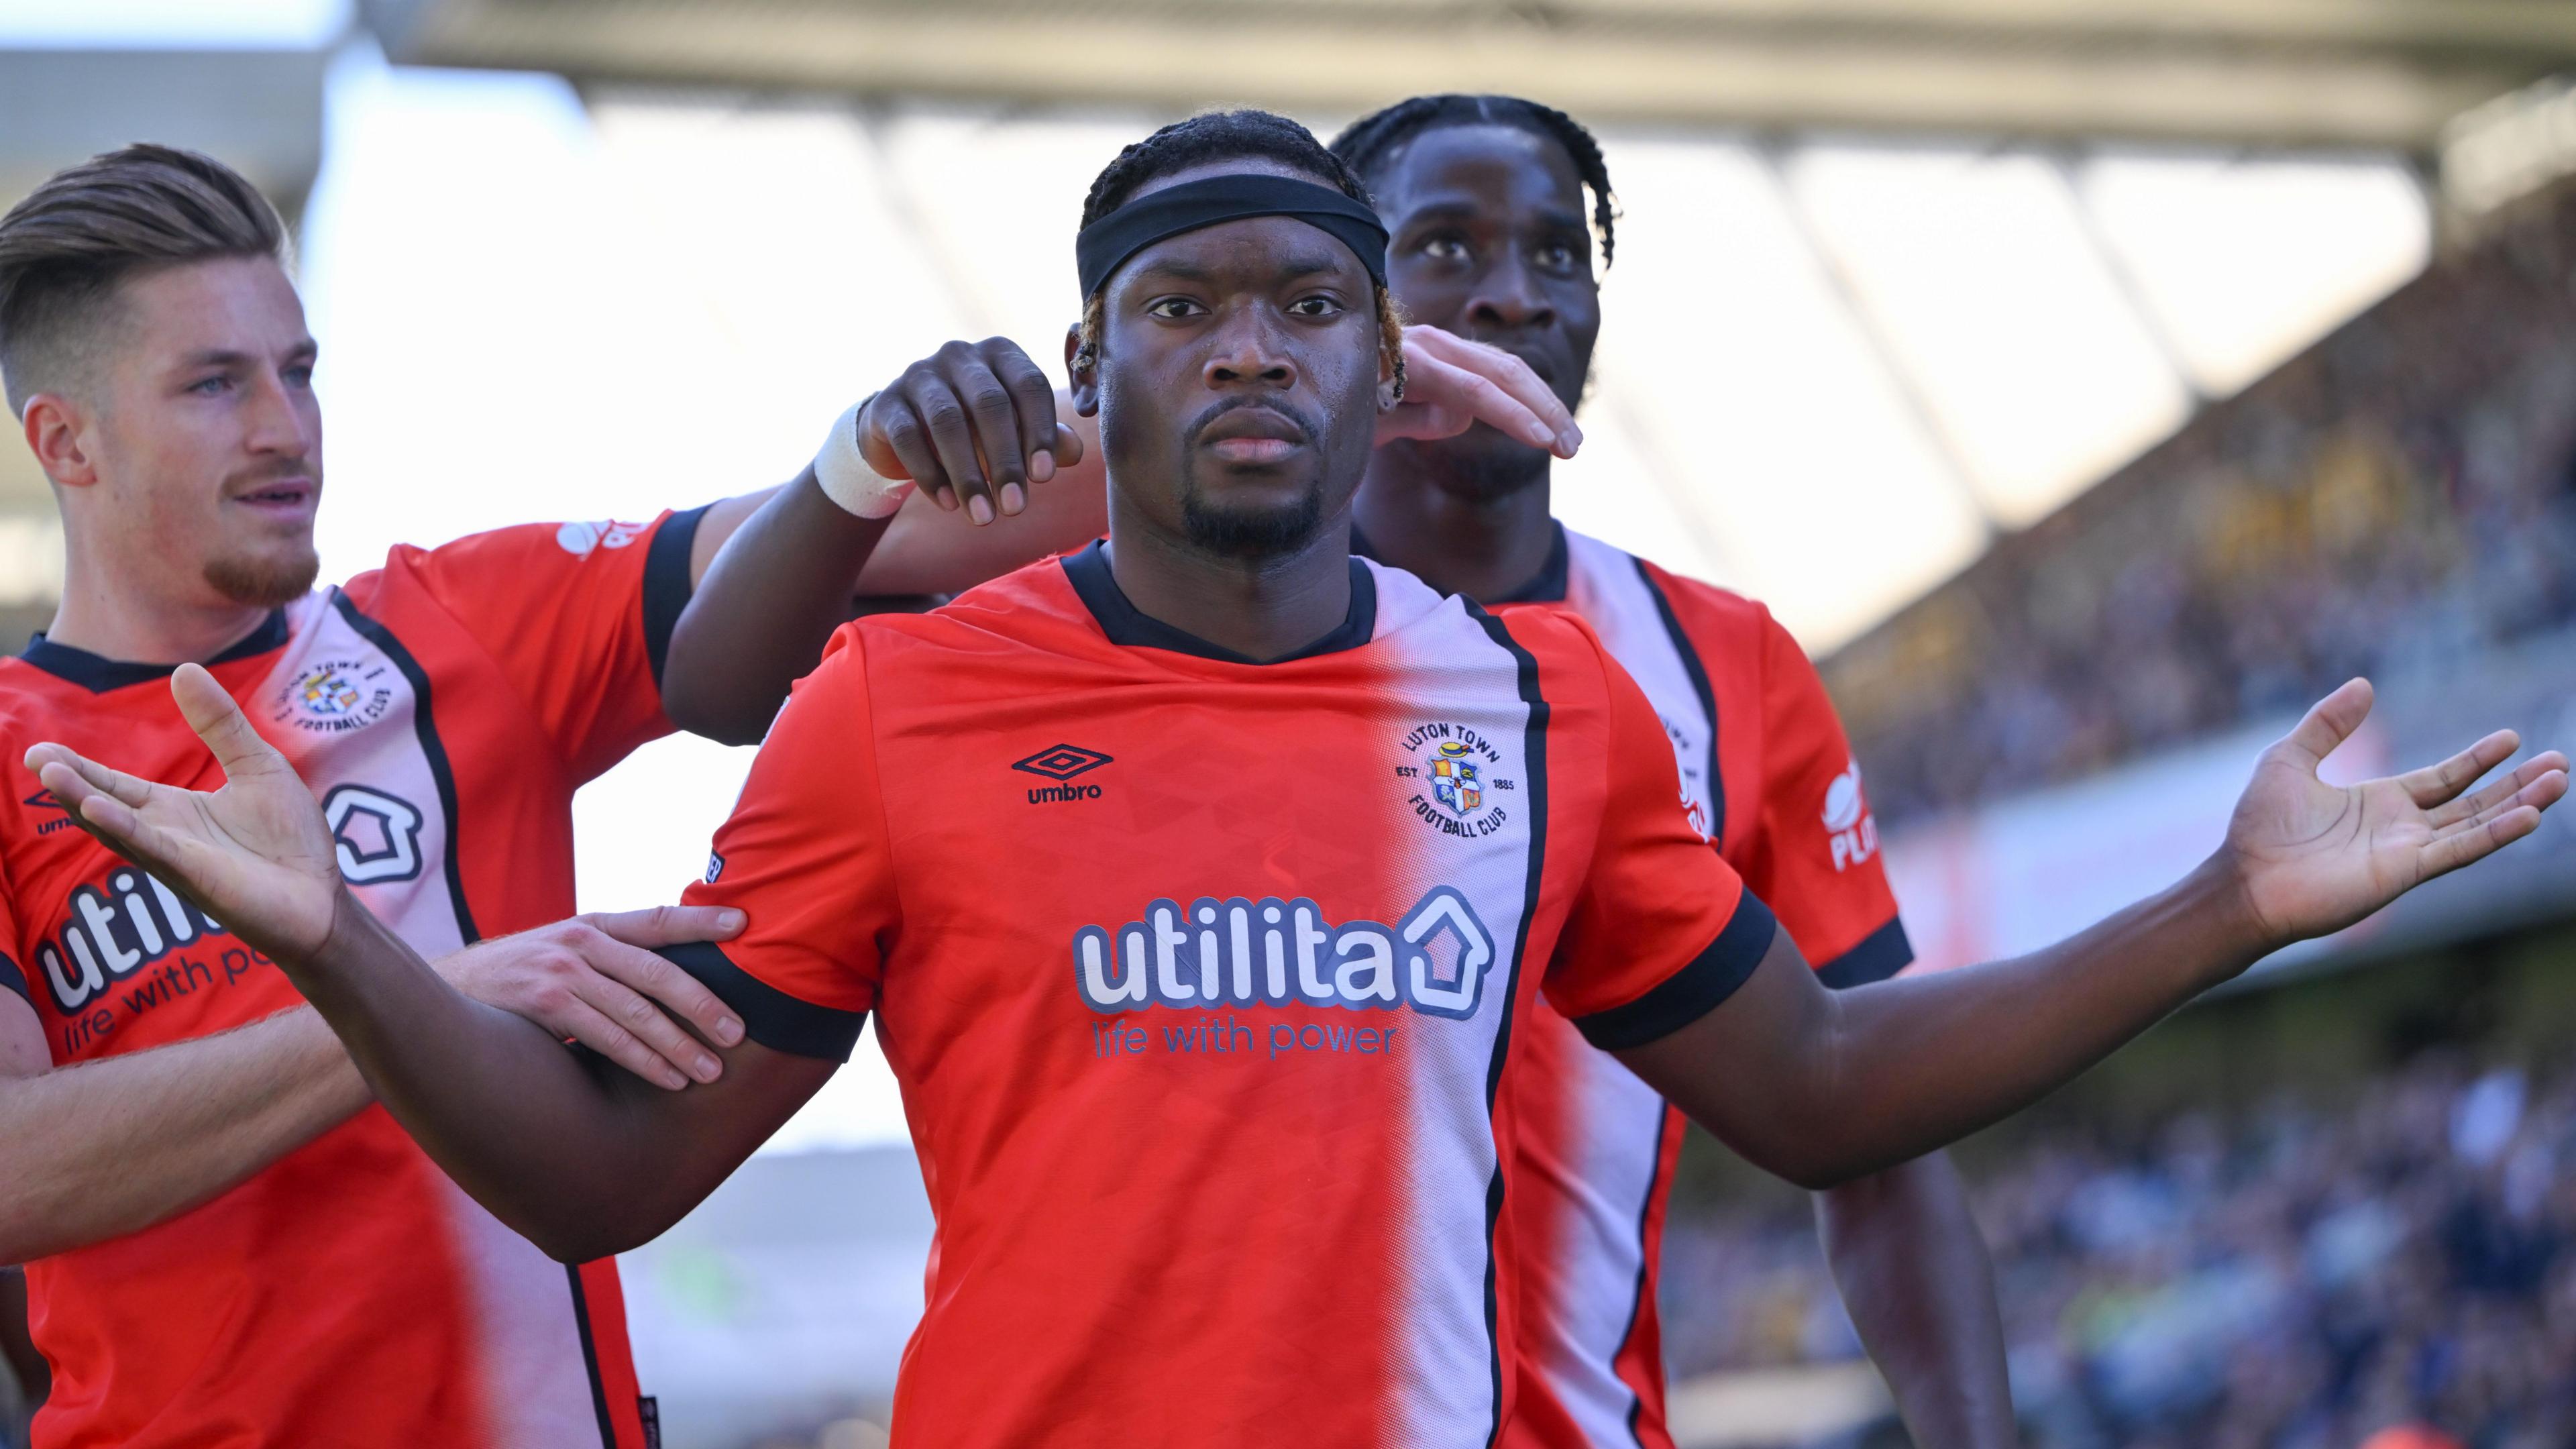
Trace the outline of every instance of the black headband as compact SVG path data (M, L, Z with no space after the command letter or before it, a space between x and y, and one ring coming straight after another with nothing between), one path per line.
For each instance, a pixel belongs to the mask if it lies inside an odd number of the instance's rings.
M1331 187L1282 176L1246 173L1216 176L1172 186L1135 199L1084 227L1077 236L1077 264L1082 297L1089 300L1118 268L1138 252L1165 238L1232 220L1269 215L1293 216L1337 238L1355 254L1376 284L1383 288L1388 230L1372 209Z

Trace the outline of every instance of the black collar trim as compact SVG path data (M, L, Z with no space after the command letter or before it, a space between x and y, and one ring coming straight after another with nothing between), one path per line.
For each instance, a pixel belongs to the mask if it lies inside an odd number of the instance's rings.
M1116 583L1102 542L1062 558L1063 570L1079 597L1112 643L1125 647L1147 647L1235 664L1283 663L1354 649L1368 644L1374 638L1376 619L1376 587L1373 572L1357 558L1350 559L1350 605L1343 622L1331 632L1300 649L1273 660L1257 660L1153 618L1136 609Z
M1496 598L1481 602L1489 605L1532 603L1562 603L1567 599L1570 574L1569 547L1563 525L1551 519L1551 543L1547 559L1538 573L1519 586ZM1350 537L1350 547L1354 555L1381 563L1386 562L1354 522Z
M38 631L20 657L32 666L97 694L169 678L175 672L176 664L151 664L114 660L73 647L56 644ZM288 642L290 631L284 610L272 610L257 630L205 663L210 667L245 659L281 648Z

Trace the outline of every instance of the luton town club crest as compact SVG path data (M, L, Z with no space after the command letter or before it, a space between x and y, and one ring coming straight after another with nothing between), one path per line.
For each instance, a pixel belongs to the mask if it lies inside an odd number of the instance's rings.
M366 660L327 660L314 665L288 681L281 693L274 719L316 733L334 733L359 728L382 716L394 701L390 667L381 662Z
M1415 790L1408 803L1415 816L1445 835L1473 838L1494 834L1511 818L1508 810L1495 796L1516 790L1516 781L1500 776L1508 761L1495 744L1474 728L1448 721L1419 724L1404 737L1402 747L1408 762L1397 767L1396 774Z
M1471 814L1480 806L1483 796L1479 785L1480 775L1476 763L1470 757L1471 747L1461 741L1443 741L1438 747L1430 764L1435 799L1460 816Z

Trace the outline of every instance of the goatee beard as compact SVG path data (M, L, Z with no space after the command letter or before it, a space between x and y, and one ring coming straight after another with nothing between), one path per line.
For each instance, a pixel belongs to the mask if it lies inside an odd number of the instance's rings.
M1183 494L1183 526L1193 544L1210 552L1234 558L1257 559L1292 553L1310 544L1318 534L1322 520L1322 485L1319 479L1288 508L1273 510L1233 510L1211 505L1194 486Z
M1508 440L1499 440L1502 445L1452 450L1438 462L1432 475L1440 489L1473 504L1493 503L1549 480L1551 456L1546 451Z
M207 562L203 573L207 583L230 602L271 610L300 599L311 590L319 572L318 554L308 547L297 556L282 559L220 558Z

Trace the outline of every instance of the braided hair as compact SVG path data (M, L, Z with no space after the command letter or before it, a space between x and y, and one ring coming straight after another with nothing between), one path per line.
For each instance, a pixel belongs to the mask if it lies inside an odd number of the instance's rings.
M1558 144L1573 162L1579 178L1594 196L1592 219L1601 240L1602 265L1606 271L1613 258L1618 207L1600 148L1591 131L1564 112L1520 97L1453 93L1412 97L1352 122L1331 144L1331 150L1358 179L1375 178L1404 143L1425 131L1464 124L1512 126Z
M1145 184L1209 161L1259 158L1281 163L1333 186L1353 200L1375 207L1355 171L1298 122L1271 112L1246 108L1206 112L1165 126L1123 149L1095 179L1086 197L1080 223L1084 228L1125 204ZM1398 398L1404 387L1401 316L1386 286L1374 287L1374 301L1380 329L1382 360L1391 365ZM1085 299L1075 365L1095 367L1105 318L1104 287Z

